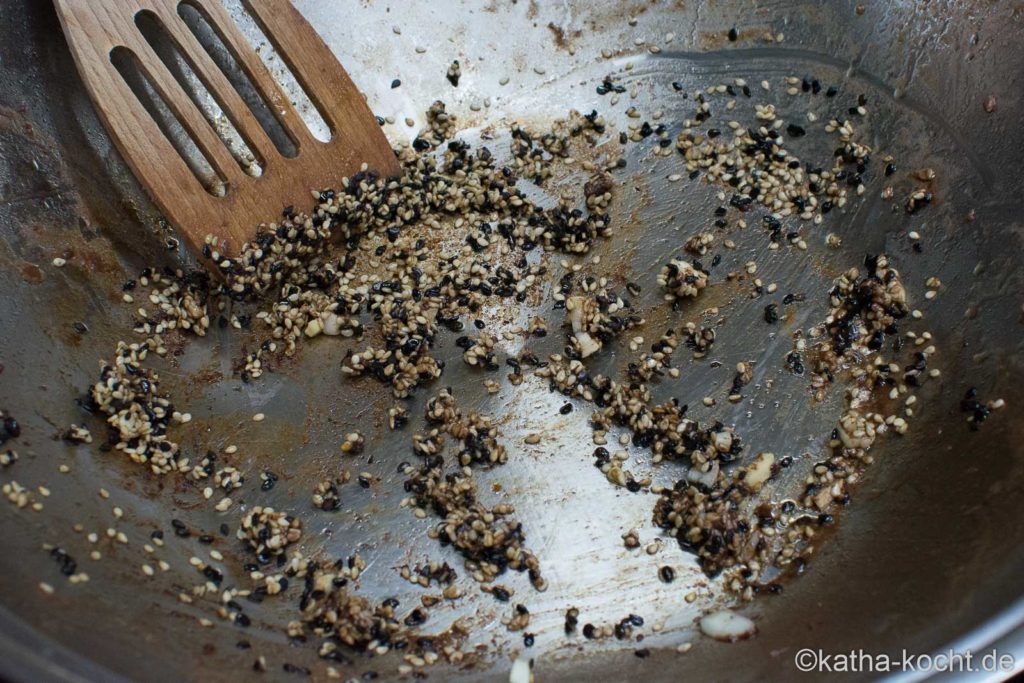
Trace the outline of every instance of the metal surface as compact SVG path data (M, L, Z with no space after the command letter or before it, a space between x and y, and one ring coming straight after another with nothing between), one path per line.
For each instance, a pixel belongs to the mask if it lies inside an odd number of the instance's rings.
M869 252L889 252L936 339L943 379L926 387L909 434L877 444L877 461L807 573L778 596L748 605L761 633L730 646L696 636L691 622L723 595L673 542L654 558L626 553L619 535L635 526L646 543L659 535L649 520L654 497L615 490L591 464L586 409L558 417L559 398L534 379L490 397L461 362L449 362L443 379L408 406L417 415L432 389L453 385L462 405L509 417L501 425L511 461L479 477L481 489L514 504L551 587L538 595L521 574L501 577L533 614L535 673L542 679L755 680L793 676L792 656L800 649L931 652L959 642L980 649L998 640L1019 654L1024 541L1022 424L1012 412L1024 402L1021 192L1021 12L1002 3L908 2L868 4L860 14L852 2L680 3L388 3L301 2L297 5L345 64L376 113L399 121L385 129L394 141L411 138L430 102L442 97L476 140L491 125L500 151L509 119L540 126L572 109L597 109L621 127L626 103L613 108L593 88L609 72L640 86L636 106L674 123L692 114L689 103L672 96L672 80L691 89L741 75L752 82L808 73L868 96L870 144L906 169L932 167L939 173L934 206L910 219L873 193L809 233L810 250L771 254L757 228L735 236L740 249L723 253L722 273L756 256L763 280L806 295L809 303L772 338L758 322L764 305L729 284L715 286L700 305L720 304L723 321L713 357L724 364L682 362L683 378L657 388L690 403L728 386L736 360L757 360L757 374L746 402L697 411L735 424L749 448L797 456L791 479L779 483L779 496L815 462L842 406L836 400L811 408L805 383L781 368L791 330L821 319L829 280ZM130 326L131 308L120 303L120 283L145 266L187 257L163 250L167 233L104 135L73 68L50 3L24 0L0 6L0 180L0 406L22 421L21 461L0 476L54 491L42 513L18 511L0 500L0 673L14 679L240 679L249 675L253 654L233 645L247 637L280 675L285 660L323 671L312 649L290 647L281 627L294 615L294 600L253 610L254 627L199 629L195 619L209 612L176 603L175 593L196 581L186 559L205 550L195 540L170 542L161 553L175 568L153 581L138 572L149 531L176 516L213 534L224 521L234 529L239 512L215 513L196 489L172 478L153 479L119 457L53 439L68 424L90 419L74 403ZM393 399L376 385L343 381L337 366L348 345L320 339L255 383L244 385L231 372L243 339L218 329L160 369L168 388L195 418L181 444L196 454L234 442L245 456L246 504L268 504L302 514L306 547L343 557L357 551L370 563L358 588L363 595L394 596L410 609L423 592L400 579L393 567L430 558L462 564L425 535L430 524L397 507L403 494L395 465L408 458L410 430L389 434L383 416ZM646 147L630 147L629 176L616 192L616 238L597 247L604 269L643 282L649 341L664 327L699 318L699 308L672 313L658 303L652 273L706 222L717 199L706 185L665 182L676 160L651 161ZM467 598L431 617L424 631L440 631L458 615L470 616L481 642L498 644L498 653L467 670L432 669L432 677L495 680L507 676L509 658L522 644L497 621L509 610L465 582ZM649 659L633 657L634 642L565 643L560 620L570 604L592 623L617 621L632 611L663 630L644 629ZM341 465L381 477L371 489L345 486L339 513L318 513L308 503L312 484ZM975 434L964 425L958 401L969 385L1010 405ZM116 526L131 538L127 546L103 545L104 561L91 563L83 533L112 526L115 503L128 512ZM93 577L87 584L68 586L41 543L66 547ZM360 463L340 462L339 436L358 427L368 438ZM653 466L637 451L629 467L667 483L681 476L677 465ZM244 583L234 539L216 542L237 582ZM264 495L255 484L263 467L283 475L277 489ZM924 302L924 280L935 275L946 285L936 302ZM457 91L442 77L452 58L464 64ZM357 670L395 671L390 658L359 661ZM554 436L542 446L523 447L521 436L533 430ZM660 564L674 565L681 578L666 586L656 579ZM923 254L911 252L908 229L925 235ZM844 236L842 250L822 248L829 230ZM663 46L658 55L634 44L637 36ZM780 45L759 40L767 29L786 36ZM561 335L551 334L537 353L557 349ZM41 579L58 587L53 597L37 591ZM996 95L998 111L987 115L981 102ZM729 44L724 33L735 24L743 39ZM439 345L454 361L453 334ZM701 598L689 605L681 597L696 587ZM688 640L695 646L684 656L674 646ZM269 417L257 426L248 418L258 410ZM48 264L71 251L63 270ZM610 370L625 354L600 360Z

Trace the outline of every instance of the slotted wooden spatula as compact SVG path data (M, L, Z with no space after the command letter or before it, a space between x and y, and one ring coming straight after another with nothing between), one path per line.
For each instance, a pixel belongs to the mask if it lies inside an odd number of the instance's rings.
M179 15L180 0L55 0L57 11L79 71L99 113L121 154L157 205L196 250L201 249L207 234L217 235L221 253L234 256L243 242L253 238L259 222L275 220L287 205L305 206L310 191L339 186L342 178L356 173L364 162L384 176L398 175L399 165L381 129L362 96L324 42L288 0L244 0L244 4L284 60L331 130L330 143L315 139L289 100L219 0L184 0L203 15L266 102L275 109L299 153L293 158L283 157L234 86ZM262 176L249 176L140 31L135 20L139 12L149 12L165 28L168 35L262 165ZM117 47L133 52L145 77L226 185L223 197L209 194L118 71L110 58Z

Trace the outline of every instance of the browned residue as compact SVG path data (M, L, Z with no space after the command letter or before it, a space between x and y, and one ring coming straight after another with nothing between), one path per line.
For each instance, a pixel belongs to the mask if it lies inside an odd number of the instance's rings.
M109 244L104 244L99 249L82 246L77 250L72 250L71 257L81 264L82 268L92 274L107 274L122 275L124 271L117 261L112 249L109 248Z
M40 268L35 264L23 261L19 264L18 269L21 274L23 280L31 284L38 284L42 282L44 278L43 274Z
M581 36L582 32L579 30L571 31L567 31L562 27L557 25L553 22L549 22L547 27L553 35L555 44L558 49L567 50L571 46L572 40Z

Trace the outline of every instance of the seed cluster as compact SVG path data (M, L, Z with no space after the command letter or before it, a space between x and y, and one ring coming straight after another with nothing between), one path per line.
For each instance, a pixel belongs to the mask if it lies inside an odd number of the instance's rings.
M826 133L835 133L840 143L831 168L826 169L805 164L785 147L785 137L781 129L793 139L807 134L802 126L786 122L778 116L774 104L755 104L755 116L760 123L755 127L745 127L735 120L727 121L728 132L716 128L700 129L712 118L711 101L724 95L727 99L738 86L749 97L746 82L738 78L734 84L713 86L705 91L693 93L698 108L693 119L687 119L674 144L685 160L686 169L693 179L700 175L732 192L730 204L741 211L748 211L756 202L773 213L764 220L777 233L781 231L779 219L789 216L820 223L822 215L847 203L847 187L854 187L858 194L864 193L861 177L870 159L871 148L855 140L852 120L835 118L823 127ZM725 107L727 111L735 107L735 100L727 100ZM855 173L848 170L849 166L855 167Z
M61 436L64 441L71 444L87 444L92 443L93 439L91 432L86 427L73 424L71 424Z
M268 507L256 506L243 516L237 536L240 540L246 541L259 558L267 559L284 553L286 547L298 541L302 534L302 525L300 520L285 513Z
M158 337L150 337L143 344L118 342L113 365L103 363L99 380L94 384L85 405L91 410L106 414L110 433L107 441L117 450L122 451L134 462L148 465L155 474L163 474L175 471L188 472L188 459L181 456L178 444L168 437L167 430L172 423L175 410L169 398L159 394L159 378L157 373L143 365L150 351L162 356L168 353Z
M604 278L585 277L581 284L584 294L568 296L565 300L566 316L572 328L570 344L577 357L585 358L599 351L606 344L625 331L641 325L645 322L643 318L630 312L630 303L608 289L608 281ZM570 287L563 287L563 295L572 291ZM571 285L571 280L567 281Z
M686 345L693 350L693 358L698 359L705 357L714 344L716 336L714 328L696 324L692 322L687 322L683 328L682 333L684 337Z
M293 353L300 339L323 335L365 337L359 315L371 313L378 324L373 334L380 340L348 354L343 363L343 373L354 376L368 375L391 386L396 398L406 397L419 385L439 377L444 369L430 354L439 326L461 330L460 318L489 302L513 299L522 303L546 272L545 266L527 263L527 253L538 247L584 254L598 237L611 236L608 216L577 208L566 197L553 209L541 209L516 188L517 172L508 166L500 167L487 147L474 154L466 143L450 141L439 158L426 153L450 137L455 119L444 113L444 104L436 102L428 114L430 130L417 139L423 143L400 151L403 175L388 181L366 172L346 180L341 189L319 192L317 208L309 215L287 209L281 222L262 226L256 240L243 246L239 258L226 258L213 247L215 240L209 237L206 253L226 279L219 294L244 302L277 291L277 304L255 316L271 330L270 338L247 358L244 379L262 374L263 354L282 342L285 353ZM481 336L484 348L467 352L467 362L489 355L489 337ZM340 237L348 248L343 258L334 257L329 242ZM560 149L589 129L582 125L567 132ZM536 162L546 168L558 157L544 152ZM460 239L445 238L445 233L464 236Z
M158 309L153 314L144 307L137 309L138 320L134 332L144 335L162 335L175 330L185 331L204 337L210 325L207 302L209 297L210 281L209 274L197 271L186 273L180 269L175 270L168 268L162 271L151 267L143 270L138 280L125 283L123 298L126 303L134 303L134 297L131 293L138 286L151 288L147 300Z
M749 465L727 472L715 461L710 468L697 468L662 494L654 512L655 523L674 534L682 546L696 553L707 574L727 573L726 586L745 597L777 589L775 584L760 584L760 575L768 566L801 568L813 550L813 542L821 526L832 523L832 508L849 500L850 486L859 481L863 468L874 460L868 452L877 437L888 430L903 434L909 426L906 418L893 412L886 414L868 408L878 390L889 388L888 400L906 395L927 376L938 376L927 370L927 359L935 350L929 345L914 353L915 363L902 367L881 357L887 334L893 339L892 350L898 354L907 339L922 347L932 336L900 335L897 325L909 312L903 283L885 255L866 258L867 276L853 268L839 278L829 294L831 308L823 324L808 332L813 357L811 382L819 399L842 373L849 376L844 413L830 440L831 456L813 468L799 501L765 502L758 495L765 482L793 462L791 457L777 458L773 453L760 453ZM748 380L749 364L739 364L733 392ZM911 417L915 396L905 396L905 417ZM808 350L800 335L795 355ZM794 363L791 353L786 363Z
M447 80L456 88L459 84L459 80L461 76L461 67L458 60L454 60L447 70L446 75Z
M693 263L677 258L672 260L661 269L657 281L666 291L666 300L673 301L678 299L695 298L707 287L709 279L709 273L701 268L698 262Z
M499 504L489 508L477 500L477 485L469 467L444 475L439 467L423 470L413 471L406 485L412 496L413 503L421 509L430 509L444 521L430 533L444 545L451 545L465 558L467 571L479 582L490 582L509 568L529 573L531 581L538 590L546 588L546 582L541 575L539 559L523 546L525 539L521 523L515 520L513 505Z
M320 481L315 488L312 497L312 504L318 509L326 511L332 511L337 510L340 506L341 501L337 482L328 479Z
M978 390L972 386L966 393L960 404L961 411L967 415L966 420L973 430L977 430L991 415L993 411L1001 409L1005 406L1005 401L1001 398L983 402L978 399ZM2 456L0 456L0 464L2 464Z
M418 564L411 567L407 565L401 567L400 574L405 579L426 588L433 583L449 586L457 579L457 572L445 562L430 561L422 565Z
M414 505L421 516L429 509L444 521L430 532L445 545L452 545L465 559L467 571L480 583L490 582L509 568L528 572L532 583L540 591L546 587L537 557L524 547L525 537L521 524L513 517L514 509L511 505L501 504L488 508L477 499L477 487L472 467L501 465L508 459L505 448L497 443L498 432L489 419L472 412L464 419L452 394L446 390L433 397L427 404L426 415L427 422L438 426L426 436L414 437L414 452L423 457L424 462L418 469L408 465L405 472L410 475L404 486L411 495L404 504ZM458 454L460 466L446 475L443 453L444 440L442 430L461 443Z
M499 367L495 359L496 354L494 350L498 340L488 332L482 332L476 340L466 337L460 337L455 344L464 348L463 359L465 363L471 366L484 368L488 370L497 370Z
M650 387L640 382L620 383L599 374L592 374L582 362L577 360L568 361L560 355L552 355L549 364L536 370L537 375L547 379L552 387L566 395L594 403L596 409L591 418L597 436L602 437L615 426L627 427L631 432L634 445L651 449L655 463L665 458L687 461L694 467L701 468L715 462L733 462L743 449L741 440L732 428L721 423L705 426L685 417L688 407L674 399L659 404L654 402ZM664 354L667 342L664 338L652 346L652 353Z

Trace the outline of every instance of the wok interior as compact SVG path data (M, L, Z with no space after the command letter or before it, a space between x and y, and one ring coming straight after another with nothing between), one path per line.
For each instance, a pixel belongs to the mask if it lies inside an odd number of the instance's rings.
M781 368L792 330L822 319L830 280L871 252L892 256L937 339L943 378L925 389L909 434L876 445L876 463L804 576L745 608L761 632L748 642L726 645L695 636L692 621L724 596L672 539L655 559L625 553L620 534L635 526L646 543L659 535L650 520L652 498L615 490L591 465L586 409L558 417L562 398L534 380L489 396L448 339L438 344L446 375L408 405L416 415L435 388L454 386L463 405L506 416L500 428L510 445L539 430L549 436L539 454L513 451L508 465L479 477L481 488L514 504L551 587L538 595L519 574L502 577L533 615L535 671L542 678L671 678L690 670L708 678L754 679L788 674L797 649L929 652L956 641L988 644L1016 625L1016 611L997 624L993 618L1016 601L1023 559L1019 504L1022 428L1011 416L1021 400L1021 312L1020 129L1012 124L1024 61L1013 43L1019 32L1006 8L948 3L893 3L856 12L855 3L806 3L752 8L745 3L445 3L443 26L436 6L309 2L296 3L341 59L375 112L396 117L386 132L398 143L415 133L401 124L440 96L459 117L467 141L507 150L509 120L540 127L572 110L599 112L624 126L623 110L595 94L594 85L610 72L639 87L635 105L677 126L693 104L670 96L673 80L691 90L741 76L752 82L809 74L868 96L873 112L865 125L872 147L894 154L905 169L931 167L938 173L936 203L912 222L875 193L809 232L810 250L766 256L767 238L752 227L723 259L723 273L757 257L762 279L807 296L808 304L770 336L758 322L764 303L720 289L722 325L714 353L723 368L682 360L683 378L656 390L699 407L701 397L729 382L737 360L758 361L747 402L695 413L733 423L753 450L809 455L774 486L780 498L800 485L840 413L839 397L812 407L805 382ZM175 602L176 588L194 583L185 560L204 549L193 539L170 550L177 568L155 583L138 572L148 532L179 517L210 531L238 515L221 515L175 478L149 478L126 459L53 439L65 426L88 419L74 401L95 378L97 363L130 334L131 307L120 304L120 284L144 267L189 257L164 250L166 230L107 140L76 75L51 6L15 1L2 25L0 140L3 146L0 269L0 406L23 422L16 479L52 489L43 514L0 507L4 552L0 558L0 659L11 677L54 676L240 679L250 671L253 654L234 645L245 637L270 660L315 663L315 652L293 648L282 631L293 605L258 609L251 629L197 628L195 611ZM426 536L427 525L399 507L410 432L390 432L383 423L392 399L382 387L343 380L337 366L346 346L320 339L255 383L242 384L234 370L246 338L214 329L160 370L171 392L196 418L181 444L196 453L232 442L254 459L246 464L250 482L265 468L281 473L281 483L258 502L303 514L310 544L338 557L359 552L368 563L359 591L413 605L421 594L392 568L431 557L458 563ZM595 248L606 269L647 285L638 301L648 314L647 339L688 318L659 305L654 273L685 239L706 226L717 190L699 183L667 183L674 159L651 161L641 146L630 146L612 210L618 234ZM467 680L503 677L521 640L497 622L508 608L473 589L430 627L465 616L475 625L474 642L493 643L499 652L456 674ZM310 515L309 491L338 464L338 438L357 427L368 439L360 468L382 478L372 491L348 489L339 513ZM68 587L41 544L59 545L84 558L89 547L72 526L111 527L113 503L128 513L118 525L135 541L89 566L90 582ZM603 623L637 612L665 629L644 634L650 658L633 658L634 643L566 644L559 631L568 605ZM971 386L1011 407L972 433L959 412L959 397ZM561 346L549 301L538 313L552 321L550 338L532 347L540 356ZM923 282L935 275L946 285L939 300L924 307ZM454 57L465 64L459 89L448 88L442 74ZM648 468L657 482L670 485L682 472L670 463ZM659 43L669 31L676 37L656 55L634 44L637 36ZM613 373L629 353L604 354L594 367ZM680 579L664 585L655 572L663 562L676 566ZM62 250L72 250L71 266L58 271L47 265ZM394 671L386 660L359 660L359 670ZM924 234L924 253L912 253L908 228ZM837 252L822 247L829 230L844 238ZM253 429L250 415L266 412L268 428ZM745 39L729 44L724 32L741 26ZM998 111L986 115L981 102L995 93ZM768 30L786 35L780 44L758 38ZM36 590L39 580L58 586L52 597ZM807 155L829 154L808 138ZM558 179L568 187L581 184L583 175ZM683 657L674 646L689 641L695 646ZM681 598L692 589L701 595L692 605Z

